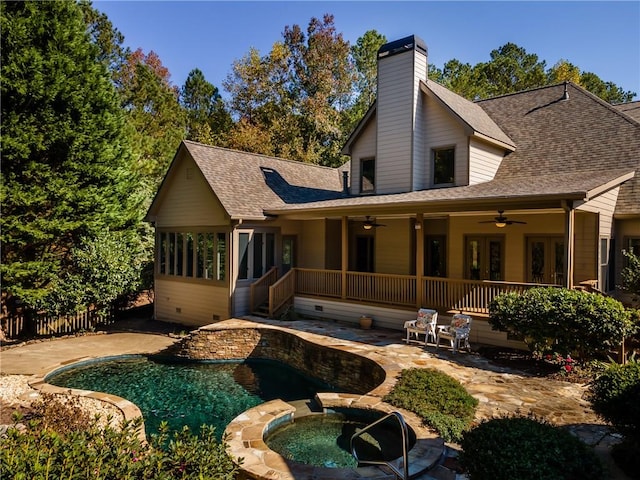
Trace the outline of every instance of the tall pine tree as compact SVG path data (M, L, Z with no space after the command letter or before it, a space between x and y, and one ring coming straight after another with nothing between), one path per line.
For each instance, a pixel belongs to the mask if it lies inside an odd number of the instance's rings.
M80 6L72 1L50 2L4 2L0 4L3 30L1 50L2 68L1 100L3 165L1 174L0 199L2 204L1 233L2 301L10 309L15 305L60 312L69 311L90 304L101 305L134 287L140 275L135 266L140 255L138 231L141 213L137 178L132 173L131 152L117 95L98 48L91 40Z

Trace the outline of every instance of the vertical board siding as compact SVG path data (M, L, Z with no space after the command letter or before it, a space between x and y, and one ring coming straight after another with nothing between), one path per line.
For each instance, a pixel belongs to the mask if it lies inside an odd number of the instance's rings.
M156 315L158 320L167 321L189 325L199 326L209 324L215 321L214 314L221 320L230 318L229 305L229 291L227 287L212 285L204 285L196 283L176 280L164 280L156 279L155 285L156 305Z
M177 227L198 225L202 226L229 225L229 220L224 209L204 178L199 169L187 153L183 153L176 163L162 190L163 194L156 219L156 227Z
M408 219L400 220L383 220L382 222L386 227L377 228L375 234L375 264L377 273L407 275L411 273L411 257L410 252L412 244L410 236L412 232L411 226Z
M577 212L575 219L574 265L574 282L576 285L583 281L598 279L598 233L597 229L598 215L594 213L581 212Z
M489 145L471 138L469 156L469 185L485 182L492 180L502 161L504 154L504 150Z
M303 222L300 241L298 244L299 252L298 259L300 268L325 268L324 262L325 262L325 220L312 220Z

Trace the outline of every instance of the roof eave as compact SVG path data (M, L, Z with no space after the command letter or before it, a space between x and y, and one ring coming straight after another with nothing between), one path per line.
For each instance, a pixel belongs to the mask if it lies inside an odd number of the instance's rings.
M592 189L586 192L584 200L587 201L606 192L607 191L618 186L628 180L632 179L635 175L635 171L632 170L611 180Z

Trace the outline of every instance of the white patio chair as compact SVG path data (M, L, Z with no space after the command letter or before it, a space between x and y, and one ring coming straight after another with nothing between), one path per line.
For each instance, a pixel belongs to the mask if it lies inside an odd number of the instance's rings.
M435 342L436 336L436 327L438 314L436 310L420 308L417 317L415 320L408 321L403 324L406 331L406 337L405 341L408 345L409 342L420 343L424 344L426 347L429 337ZM420 340L420 335L424 335L424 341Z
M462 347L469 349L469 337L472 320L471 316L463 314L455 314L452 318L450 325L437 325L436 342L436 348L438 348L441 340L448 340L452 348L454 354Z

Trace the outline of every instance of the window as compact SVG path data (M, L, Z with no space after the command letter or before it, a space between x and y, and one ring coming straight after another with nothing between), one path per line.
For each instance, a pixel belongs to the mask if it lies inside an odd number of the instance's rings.
M623 248L628 252L632 253L637 256L640 256L640 237L626 237L624 242L624 246Z
M158 232L158 257L157 274L208 280L226 280L226 233L194 232Z
M238 232L238 279L243 280L260 278L270 269L275 265L275 234L270 232Z
M445 149L433 149L433 184L436 185L454 184L455 148L447 148Z
M361 159L361 168L360 191L363 193L374 192L375 188L375 158Z

